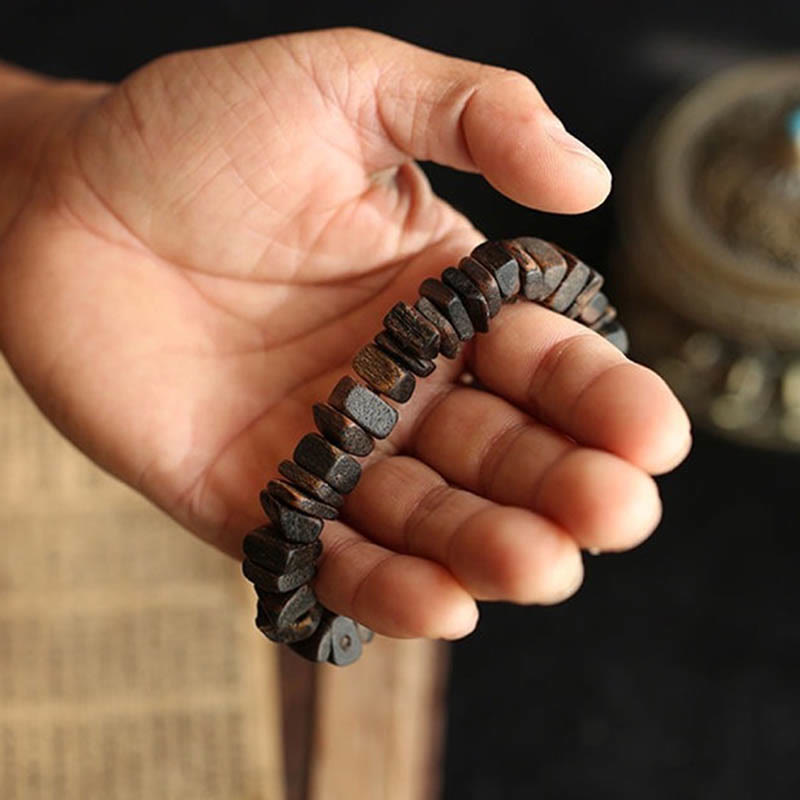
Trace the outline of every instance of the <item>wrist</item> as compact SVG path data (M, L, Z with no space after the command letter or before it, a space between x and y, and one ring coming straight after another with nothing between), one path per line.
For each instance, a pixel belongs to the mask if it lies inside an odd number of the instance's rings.
M45 147L58 134L65 131L80 109L107 89L106 84L60 80L5 66L0 62L0 240L5 234L13 220L24 206L30 196Z

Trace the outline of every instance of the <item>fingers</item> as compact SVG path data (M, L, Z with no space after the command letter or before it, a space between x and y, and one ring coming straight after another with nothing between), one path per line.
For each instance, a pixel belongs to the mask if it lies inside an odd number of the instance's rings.
M664 381L652 371L630 361L608 342L576 323L535 305L520 303L508 308L495 319L491 335L479 339L471 353L471 367L482 383L532 415L582 444L606 450L653 474L669 471L684 459L691 444L690 427L687 415Z
M415 430L410 445L411 452L439 473L446 480L498 503L523 507L544 515L570 534L581 547L606 551L626 549L637 545L652 532L660 519L661 507L655 483L646 473L620 458L603 451L584 448L534 420L507 401L485 392L460 387L450 393L427 414Z
M507 600L519 603L551 603L563 600L577 589L582 579L582 562L577 544L556 524L526 509L499 506L482 497L447 485L434 470L415 459L401 456L383 460L366 470L346 509L347 521L382 546L436 562L446 568L473 597L486 600Z
M303 52L302 60L320 76L324 94L333 97L356 127L365 157L376 170L409 158L432 161L459 169L482 173L495 188L520 203L547 210L570 213L588 210L602 202L610 191L610 173L600 158L569 134L545 102L533 83L520 73L439 54L389 37L359 29L340 29L284 38L289 47ZM342 57L330 59L331 48Z
M446 569L428 560L410 555L400 555L365 539L345 524L329 522L323 533L324 548L314 586L317 596L325 606L339 613L350 616L381 634L400 638L419 637L455 639L467 635L476 627L479 613L474 600Z

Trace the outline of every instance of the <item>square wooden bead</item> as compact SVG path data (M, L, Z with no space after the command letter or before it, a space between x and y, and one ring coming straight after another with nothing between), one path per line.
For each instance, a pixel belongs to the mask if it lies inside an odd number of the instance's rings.
M291 542L310 543L318 538L323 528L323 522L321 518L301 512L277 500L265 490L260 493L261 504L270 519L284 538Z
M453 267L448 267L442 273L442 283L454 290L464 304L474 329L479 332L488 332L490 315L487 301L483 294L475 283L469 279L465 273Z
M382 439L388 436L393 429L399 417L398 412L370 389L354 380L349 376L344 376L335 386L328 400L329 405L338 410L355 422L375 438Z
M375 337L374 342L380 349L398 364L411 372L415 375L421 377L425 377L431 374L435 368L435 364L432 360L419 358L403 350L399 344L389 332L384 330L378 333Z
M327 404L318 403L313 406L313 416L318 429L325 437L329 441L351 455L367 456L374 448L374 442L371 436L357 423L340 411Z
M366 344L355 356L352 363L354 371L374 390L400 403L408 401L412 395L415 387L415 378L413 374L401 366L386 353L373 344Z
M569 318L576 319L579 317L582 310L587 306L602 287L604 280L602 275L596 271L590 268L590 275L584 287L578 294L575 299L569 307L563 314Z
M353 457L333 445L317 433L309 433L302 438L294 450L293 460L298 464L319 477L339 492L346 494L354 489L361 475L361 466Z
M495 278L504 301L508 302L518 294L520 290L519 266L515 258L509 254L507 250L498 243L489 241L480 245L471 251L470 256L490 270Z
M259 605L260 609L271 623L278 628L284 628L294 623L314 607L317 603L316 595L309 584L304 584L296 589L282 593L272 593L256 588L259 599Z
M344 500L343 496L320 478L292 461L284 460L279 464L278 471L287 481L304 493L325 504L337 509L341 508Z
M544 274L538 262L513 239L502 243L516 260L519 266L520 282L520 295L531 301L537 301L549 293L545 285Z
M461 341L455 328L447 317L436 307L432 301L425 297L420 297L415 304L415 308L434 324L440 332L440 353L448 359L454 359L459 353Z
M398 302L384 318L383 323L386 328L404 349L421 358L431 359L436 357L439 351L440 335L437 328L415 308L404 302Z
M301 643L313 636L322 619L323 609L321 605L316 604L297 620L282 627L275 624L263 610L260 600L257 609L257 615L255 621L256 627L268 638L272 641L292 646L297 643Z
M535 237L516 237L513 241L535 260L542 272L544 287L542 297L548 296L560 285L566 274L568 267L566 259L560 250L550 243Z
M310 543L298 543L289 541L284 538L274 525L266 524L249 532L244 538L242 546L244 555L256 564L276 573L290 572L313 563L321 555L322 549L321 541L317 540Z
M329 657L329 662L338 666L343 666L353 663L362 655L362 640L356 624L351 618L337 614L330 620L331 632L331 651Z
M584 263L567 251L561 250L567 264L567 273L556 290L542 301L543 305L559 313L565 312L588 283L592 270Z
M420 296L428 300L444 315L456 332L460 341L466 341L472 338L476 332L471 319L462 299L453 288L434 278L427 278L420 284L419 291Z
M339 511L334 507L320 501L306 494L295 486L283 480L272 480L267 483L266 492L280 502L300 512L323 519L336 519Z
M598 292L594 296L584 307L580 309L577 319L585 325L590 325L594 323L598 320L609 305L608 297L602 292Z
M311 636L295 643L290 643L290 648L296 653L307 660L317 663L327 662L331 654L332 636L331 615L323 613L322 618Z
M275 573L257 565L248 559L243 560L242 571L245 577L259 588L268 592L283 593L299 587L313 579L317 568L313 563L289 572Z
M490 271L472 257L464 257L459 263L458 268L479 288L487 303L490 317L495 317L502 307L502 297L496 280Z

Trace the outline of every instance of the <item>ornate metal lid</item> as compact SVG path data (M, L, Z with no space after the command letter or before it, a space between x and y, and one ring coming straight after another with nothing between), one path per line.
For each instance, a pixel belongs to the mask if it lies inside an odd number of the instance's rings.
M642 355L663 371L698 419L750 441L771 445L800 446L800 144L800 56L752 63L723 72L699 85L646 126L630 153L621 187L620 225L625 258L632 340L641 344ZM731 406L730 398L743 392L754 401ZM789 407L794 409L790 427L783 420Z

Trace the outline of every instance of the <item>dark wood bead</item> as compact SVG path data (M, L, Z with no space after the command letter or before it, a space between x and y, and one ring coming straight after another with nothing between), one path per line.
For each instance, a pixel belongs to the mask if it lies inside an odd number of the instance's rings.
M244 559L242 567L243 574L246 578L260 588L268 592L274 592L278 593L287 592L309 582L315 576L316 568L313 563L290 572L280 573L274 573L257 565L248 559Z
M317 604L317 597L309 584L304 584L293 591L282 593L272 593L256 587L256 591L259 598L259 609L276 628L284 628L297 621Z
M472 257L464 257L459 263L459 269L464 272L467 276L480 290L487 302L490 317L495 317L502 307L502 297L496 280L490 271Z
M361 466L353 457L333 445L320 435L316 433L309 433L302 438L294 450L293 459L298 464L319 477L338 491L346 494L354 489L361 475Z
M544 282L544 292L542 297L546 297L556 290L566 275L568 267L567 262L562 252L552 244L536 237L518 237L513 240L528 254L532 256L541 269Z
M432 301L425 297L421 297L416 302L414 307L436 326L440 333L440 353L448 359L454 359L459 353L461 341L455 328L446 316L436 307Z
M329 662L339 666L343 666L353 663L362 655L362 641L356 623L351 618L336 614L330 621L331 631L331 651L329 657Z
M520 295L531 301L538 301L549 293L545 285L544 274L538 262L514 240L509 240L502 243L514 257L519 265L520 283Z
M302 641L290 644L290 648L299 655L312 662L327 662L331 653L332 633L329 614L323 614L321 620L312 635Z
M266 492L280 502L300 512L323 519L336 519L339 511L334 507L321 502L306 494L296 487L282 480L272 480L267 483Z
M366 344L355 356L352 363L354 371L372 388L398 402L403 403L409 400L413 393L416 381L413 374L402 367L393 359L374 344Z
M242 546L244 555L258 565L277 573L293 571L312 563L318 558L322 551L321 541L316 540L310 543L294 543L284 539L276 527L268 524L249 532L244 538Z
M594 323L598 320L609 305L608 297L602 292L598 292L580 311L577 319L585 325L590 325Z
M615 307L609 304L608 303L599 318L589 326L594 330L598 330L614 321L617 316L617 311Z
M576 298L575 303L582 307L586 305L593 299L603 286L604 282L604 278L600 273L595 270L590 268L590 276L586 284Z
M618 348L622 353L627 354L629 347L629 341L626 330L616 321L612 321L597 331L612 344Z
M442 282L456 292L464 304L474 329L479 332L488 332L490 315L486 299L476 284L469 279L465 273L453 267L447 267L442 274Z
M344 376L336 385L328 399L328 403L354 421L375 438L382 439L388 436L394 428L399 416L397 411L366 386L357 382L349 376Z
M277 500L265 490L261 490L260 497L262 506L269 517L284 538L289 541L303 543L310 543L318 538L323 528L323 521L318 517L303 513L292 508Z
M323 608L318 604L309 609L301 618L290 624L282 627L275 625L261 608L261 602L259 602L257 610L256 625L261 632L272 641L279 643L284 643L293 646L299 644L313 636L320 624L323 616Z
M520 292L520 282L519 267L515 258L499 243L489 241L477 246L469 255L492 272L504 301L508 302Z
M373 631L360 623L357 623L357 627L362 643L366 644L372 641L375 635Z
M374 449L374 440L361 426L338 410L327 404L318 403L313 406L313 414L315 422L319 430L330 442L339 447L344 451L357 456L366 456Z
M459 340L466 341L474 336L475 330L469 314L462 300L454 290L440 281L433 278L423 280L419 288L419 294L433 303L448 320L457 333Z
M290 460L284 460L279 465L278 470L284 478L303 492L326 504L335 508L341 508L344 500L343 496L324 481L317 476Z
M404 351L399 344L392 336L389 332L384 330L377 334L374 340L376 344L382 351L393 359L399 365L409 370L415 375L421 377L425 377L431 374L435 369L435 363L431 360L418 358Z
M542 301L543 305L559 313L565 312L584 288L589 280L592 271L587 265L566 251L560 250L567 262L567 273L556 290Z
M402 346L417 357L429 359L435 358L439 351L440 335L437 328L415 308L404 302L398 302L384 318L383 323L385 327Z

